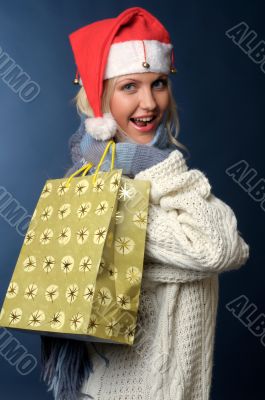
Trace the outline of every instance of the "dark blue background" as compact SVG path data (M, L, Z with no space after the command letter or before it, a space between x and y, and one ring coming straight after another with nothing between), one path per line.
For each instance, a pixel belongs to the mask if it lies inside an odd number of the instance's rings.
M187 146L191 152L190 167L201 169L209 177L214 194L222 199L232 207L238 219L238 228L251 248L251 256L246 266L239 270L220 275L220 294L213 377L212 400L237 399L260 399L264 397L263 371L265 349L256 337L226 309L225 304L243 294L257 306L258 313L264 313L264 229L265 215L260 206L236 183L225 173L225 169L243 158L255 170L260 178L265 177L264 160L264 101L265 75L256 64L225 35L225 31L243 20L258 34L259 39L265 39L263 1L173 1L125 1L45 0L0 1L0 45L32 79L40 85L40 94L31 103L24 103L0 78L0 129L1 135L0 158L0 186L4 186L31 215L46 178L61 177L71 164L67 141L78 126L79 118L71 101L77 90L72 84L75 67L68 39L69 33L96 20L115 16L127 7L136 6L145 7L162 21L169 31L175 48L175 58L178 74L173 79L175 97L180 110L181 128L179 140ZM45 386L39 383L39 366L28 376L22 376L0 356L0 399L52 399L51 395L45 393ZM1 218L0 223L1 236L0 255L0 300L2 301L21 247L23 238ZM37 336L19 333L14 334L27 349L39 359L39 340Z

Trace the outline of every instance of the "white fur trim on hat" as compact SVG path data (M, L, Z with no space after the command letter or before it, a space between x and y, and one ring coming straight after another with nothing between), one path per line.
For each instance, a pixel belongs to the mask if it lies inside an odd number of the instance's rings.
M111 45L105 70L104 79L108 79L117 76L135 73L153 72L169 74L171 63L171 56L172 44L163 43L156 40L132 40L123 42L115 43ZM145 68L142 64L145 60L145 53L146 53L146 61L150 66L150 68Z
M104 112L103 117L89 117L85 120L85 124L86 132L90 134L94 139L103 141L112 138L115 134L117 130L117 126L116 122L111 113L105 113Z

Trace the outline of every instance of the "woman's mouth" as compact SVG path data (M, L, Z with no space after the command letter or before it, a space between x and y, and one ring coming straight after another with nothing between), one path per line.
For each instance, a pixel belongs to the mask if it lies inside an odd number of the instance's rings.
M130 118L130 120L136 129L146 132L154 129L155 125L154 119L155 121L156 117L155 116L151 118Z

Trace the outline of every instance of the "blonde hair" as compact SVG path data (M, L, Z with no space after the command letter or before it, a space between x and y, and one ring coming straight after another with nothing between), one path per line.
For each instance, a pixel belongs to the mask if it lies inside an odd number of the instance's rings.
M168 136L169 141L177 147L184 149L190 155L188 148L177 140L179 133L180 127L178 110L177 105L173 96L172 91L171 82L168 78L169 100L169 104L166 121L166 129ZM77 111L79 115L84 114L89 117L93 117L94 113L91 107L87 98L86 93L83 86L82 86L73 100L77 107ZM114 77L104 81L103 90L102 101L102 105L101 103L103 113L110 112L110 100L114 91L115 85L118 77Z

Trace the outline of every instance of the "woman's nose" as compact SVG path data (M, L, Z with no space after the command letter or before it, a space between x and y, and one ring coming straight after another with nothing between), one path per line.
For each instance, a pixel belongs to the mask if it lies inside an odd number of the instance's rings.
M141 108L145 109L152 110L156 108L157 104L151 89L145 89L141 91L140 96L140 100L139 104Z

